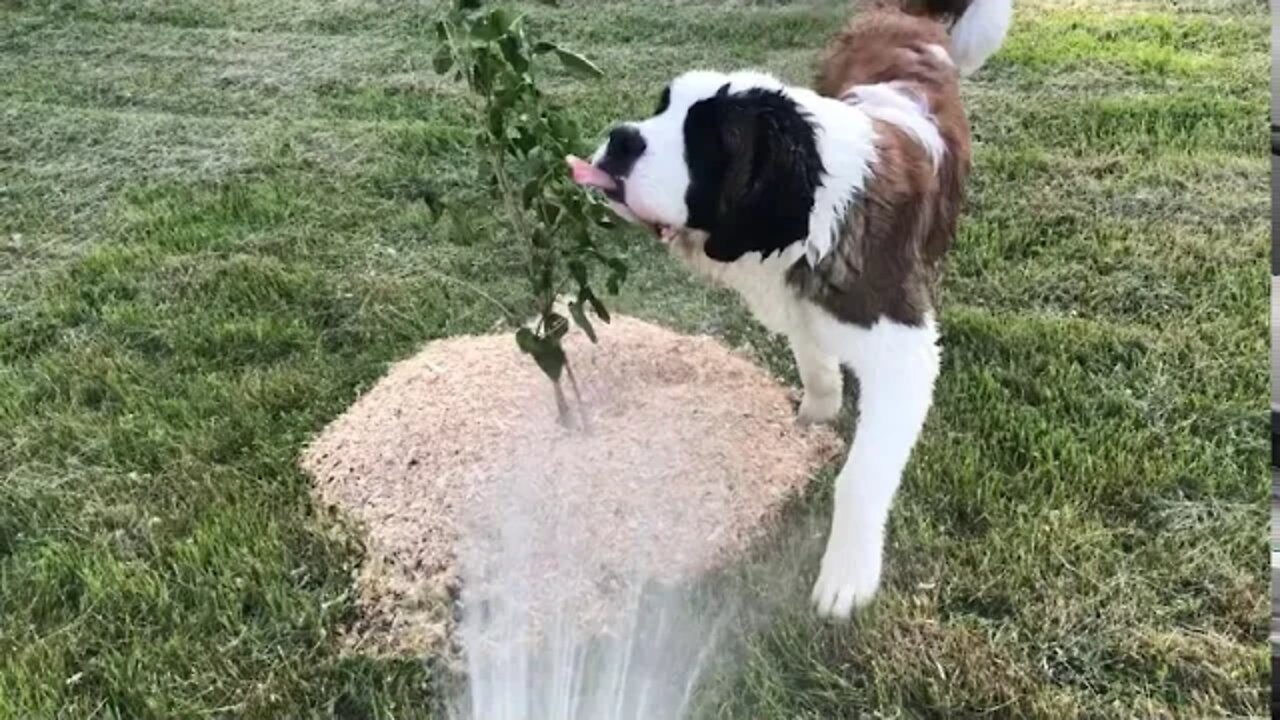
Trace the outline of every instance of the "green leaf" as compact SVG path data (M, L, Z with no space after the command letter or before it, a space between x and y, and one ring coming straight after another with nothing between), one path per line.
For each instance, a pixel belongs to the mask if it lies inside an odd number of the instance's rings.
M521 206L526 209L530 207L541 193L541 186L536 178L526 183L522 188L521 193Z
M586 266L583 262L576 260L568 262L568 267L570 274L579 285L581 287L585 287L588 283L588 275Z
M510 86L506 86L501 88L489 98L489 107L491 112L505 113L513 109L519 100L518 91Z
M475 21L470 28L470 34L473 39L488 42L496 40L504 33L498 24L494 22L494 13L492 13Z
M583 212L583 201L587 197L575 184L570 184L562 194L561 200L567 213L577 227L576 235L580 240L585 233L589 238L589 230L581 224L585 219Z
M500 138L504 136L505 130L505 118L500 107L496 105L491 106L487 114L487 127L490 134L495 138Z
M554 51L559 47L555 44L547 41L539 41L534 44L532 51L533 55L539 55Z
M521 327L516 332L515 337L517 344L521 351L527 354L534 355L538 350L542 341L532 330L526 327Z
M612 213L604 206L598 202L593 201L591 206L592 208L591 218L594 224L602 228L609 229L615 228L617 224Z
M588 78L600 78L605 75L600 68L583 56L575 52L556 46L553 50L565 68L573 74Z
M592 256L593 253L598 253L590 229L584 225L579 224L574 228L573 237L576 241L575 251L579 254L588 257Z
M558 313L550 312L543 316L543 328L547 338L551 341L557 342L566 335L569 328L569 321Z
M511 145L522 154L527 153L539 146L539 139L536 135L525 128L517 128L512 138Z
M546 376L554 382L558 382L566 360L564 351L557 341L537 336L533 331L526 327L521 327L516 334L516 341L521 351L531 356Z
M593 343L597 343L598 339L594 329L584 311L581 302L574 302L569 305L570 311L574 321L584 332Z
M450 26L445 20L441 19L436 21L435 25L434 25L438 40L443 44L448 44L452 42Z
M442 75L448 73L453 66L454 60L451 50L448 46L443 46L438 49L434 55L432 61L432 66L435 72Z
M518 18L518 16L512 14L510 10L503 7L493 9L490 14L490 21L496 29L504 33L514 25Z
M538 353L534 355L534 360L548 377L554 382L559 382L566 360L566 356L562 347L558 343L546 342Z
M503 36L511 29L517 18L506 8L499 7L491 11L487 16L483 24L487 26L483 36L479 39L490 40L495 40Z
M562 213L562 208L557 204L549 200L544 202L544 208L547 222L550 226L554 227L557 223Z
M472 85L475 91L484 96L489 95L493 87L496 74L499 72L502 61L486 48L480 48L476 53L475 60L472 70Z
M529 60L521 51L521 46L518 39L514 36L509 35L502 37L499 41L499 46L505 59L512 68L518 73L523 74L527 72L530 65Z
M584 301L590 305L594 313L606 324L611 322L610 314L603 304L590 288L584 285L581 289L579 295L579 302Z
M482 3L481 0L457 0L456 7L461 10L472 10L480 8Z
M618 294L621 284L625 282L628 271L627 266L622 261L615 258L607 258L606 262L610 268L611 272L606 281L607 290L612 295Z
M550 247L550 243L545 231L540 228L534 228L530 240L533 247L541 249Z

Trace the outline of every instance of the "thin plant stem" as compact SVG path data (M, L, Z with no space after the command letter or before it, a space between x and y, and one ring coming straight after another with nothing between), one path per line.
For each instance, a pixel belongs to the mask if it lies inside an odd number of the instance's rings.
M561 385L560 381L553 381L552 383L558 414L558 419L562 426L567 427L571 427L571 414L569 406Z
M591 429L586 404L582 396L579 385L570 363L566 356L564 370L568 377L577 403L578 413L581 423L583 432L589 434Z

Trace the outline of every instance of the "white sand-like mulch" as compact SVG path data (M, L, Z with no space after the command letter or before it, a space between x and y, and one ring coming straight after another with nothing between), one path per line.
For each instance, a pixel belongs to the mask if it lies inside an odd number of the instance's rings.
M350 638L360 649L420 653L438 649L450 628L450 597L459 581L512 583L512 565L519 565L521 596L531 602L592 604L622 581L685 578L721 565L765 532L783 505L842 449L831 430L798 426L787 389L757 366L712 338L687 336L635 319L617 316L609 326L597 322L598 346L575 330L565 343L586 401L589 431L564 429L557 421L551 386L508 334L435 340L415 356L392 367L386 376L320 434L301 458L322 503L337 507L364 529L368 557L357 579L362 617ZM459 572L460 558L469 558L467 573Z

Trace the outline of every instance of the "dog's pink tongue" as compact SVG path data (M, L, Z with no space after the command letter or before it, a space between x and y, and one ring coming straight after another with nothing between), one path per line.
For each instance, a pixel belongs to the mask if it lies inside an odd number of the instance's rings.
M588 162L573 155L566 156L566 161L570 168L574 182L585 187L597 188L603 190L614 190L617 186L616 180L607 173Z

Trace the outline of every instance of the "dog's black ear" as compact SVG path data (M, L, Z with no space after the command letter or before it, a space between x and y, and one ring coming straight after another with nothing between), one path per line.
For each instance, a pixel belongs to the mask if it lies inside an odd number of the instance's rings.
M730 95L727 84L717 95L692 106L685 121L686 153L691 180L687 202L690 213L689 226L708 231L706 253L712 259L729 262L755 250L767 255L807 236L816 187L820 184L823 167L817 148L814 128L796 104L779 91L756 89Z

